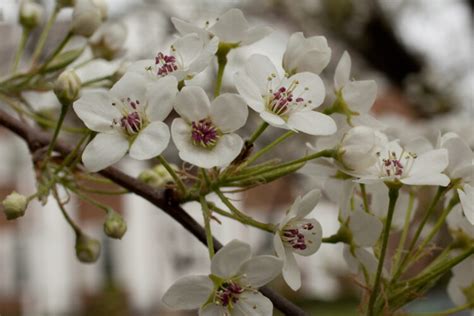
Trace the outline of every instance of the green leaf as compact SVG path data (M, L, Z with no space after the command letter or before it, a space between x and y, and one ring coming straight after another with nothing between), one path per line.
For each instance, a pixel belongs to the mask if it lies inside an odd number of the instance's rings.
M81 55L84 50L84 48L79 48L81 49L76 49L67 51L60 54L53 59L45 69L40 72L46 73L61 69L72 63L74 61Z

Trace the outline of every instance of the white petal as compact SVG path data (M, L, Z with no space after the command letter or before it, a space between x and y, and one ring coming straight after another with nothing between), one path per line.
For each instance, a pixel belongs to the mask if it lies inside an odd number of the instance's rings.
M442 141L442 147L448 149L449 161L449 165L447 169L447 173L453 178L457 178L458 177L459 169L472 164L472 160L473 154L470 148L461 138L456 135Z
M129 98L133 100L139 100L143 104L145 100L144 99L146 92L146 87L147 83L146 75L135 72L128 72L118 81L117 81L111 89L110 92L113 96L119 99L125 98Z
M202 39L198 34L194 33L184 35L184 36L175 40L171 46L174 48L170 50L171 54L176 57L177 64L187 67L202 54L205 44Z
M449 177L443 174L424 174L416 175L418 174L414 174L409 177L399 180L403 183L409 185L423 185L444 186L442 187L447 186L450 182L450 181Z
M200 307L198 315L201 316L221 316L226 315L225 313L227 312L227 308L223 307L224 306L213 304L215 303L211 303L204 307Z
M234 305L234 309L232 312L232 316L273 316L273 306L271 301L259 292L254 292L246 291L239 296L238 302Z
M286 122L279 116L275 114L268 111L264 111L260 112L260 117L265 121L271 125L275 127L283 128L288 129Z
M273 243L275 251L278 257L284 261L285 259L285 251L284 246L279 233L276 233L273 238Z
M179 279L167 290L162 299L163 303L168 307L172 309L193 309L197 308L205 302L212 292L214 287L212 282L208 276L201 275L203 276L186 276Z
M88 144L83 153L82 158L85 168L90 171L96 172L114 164L123 158L129 147L128 141L122 134L118 133L100 133Z
M217 252L212 259L211 264L211 273L220 277L225 278L229 278L237 275L243 263L249 259L251 255L251 250L249 245L240 241L234 239Z
M130 157L135 159L142 160L150 159L159 155L165 150L169 143L170 138L170 134L168 126L164 123L160 121L156 121L151 123L144 129L139 133L137 137L134 141L130 148Z
M325 89L324 84L319 76L313 73L307 72L302 72L294 75L287 79L286 78L282 80L282 85L288 87L292 83L297 82L296 86L293 91L293 95L296 97L302 97L308 109L312 109L316 108L321 105L325 97Z
M240 46L249 45L254 43L262 39L267 36L273 32L273 28L266 26L257 26L249 28L246 32L245 38L240 44Z
M171 76L168 76L147 84L146 89L147 106L146 110L147 118L151 121L164 121L171 111L172 111L175 98L178 91L177 86L177 82L175 78Z
M218 49L218 45L219 41L217 37L213 37L210 42L205 45L201 50L199 56L191 62L188 66L188 71L187 75L185 79L192 77L206 69L214 57L214 55ZM204 43L201 44L204 45Z
M335 72L334 81L334 85L337 92L341 89L349 82L351 66L351 59L347 51L345 51L342 56L336 68Z
M301 199L299 203L298 208L295 213L296 217L301 219L307 216L310 212L314 210L319 201L321 197L321 192L319 189L315 189L305 194Z
M254 54L249 58L245 64L245 70L246 74L250 77L251 81L257 86L260 95L264 95L268 93L268 79L271 75L278 76L278 73L275 67L269 58L266 56L258 54ZM274 78L273 81L279 81L278 78Z
M366 113L370 110L375 101L377 93L377 86L375 81L371 80L366 80L364 81L352 81L347 83L344 87L342 91L343 97L348 106L349 106L350 110L361 114Z
M198 27L193 24L177 18L172 16L171 21L175 27L182 36L191 33L195 33L200 35L201 36L205 34L207 35L208 32Z
M262 112L264 109L263 99L258 87L248 75L242 72L237 72L234 76L234 81L236 88L240 95L244 98L247 103L254 111L258 112Z
M98 132L106 132L113 129L112 124L113 120L118 120L121 116L121 114L117 108L113 106L114 100L108 93L101 91L86 93L73 104L74 111L89 129Z
M248 27L249 29L248 23L245 18L241 10L232 8L219 17L219 20L208 30L219 37L220 42L231 43L239 43L245 38Z
M378 240L383 228L383 224L376 216L369 214L364 211L360 210L356 210L351 214L349 224L349 228L352 233L353 240L357 245L361 247L365 247L374 246Z
M294 255L291 249L285 247L285 255L284 266L282 272L283 277L286 282L291 289L295 291L301 287L301 274Z
M214 99L210 106L210 115L212 121L223 133L232 132L244 126L246 122L248 115L248 108L243 98L238 95L234 94L227 93L220 95L215 99Z
M302 72L306 71L318 74L328 65L331 55L331 50L327 44L327 40L322 36L314 36L309 38L305 38L302 32L292 33L288 42L286 50L283 57L283 67L288 73L295 72Z
M139 60L135 62L134 62L127 67L127 71L132 72L137 72L142 74L147 73L149 73L148 68L151 67L153 68L155 65L155 60L151 59L142 59L144 60Z
M474 188L469 185L470 184L465 184L463 189L465 190L463 191L459 189L457 190L459 197L461 205L462 205L463 211L466 217L471 224L472 225L474 225Z
M288 246L286 248L302 256L309 256L315 253L320 248L322 241L322 228L320 223L316 219L312 218L307 218L299 220L291 220L289 224L292 227L296 227L299 229L299 233L303 235L305 240L306 249L295 249ZM312 229L304 229L303 226L308 224L312 224Z
M281 273L283 265L283 260L277 258L277 257L266 255L262 255L250 259L243 264L240 271L244 274L245 278L250 284L253 288L258 288L268 283L278 276Z
M413 165L411 169L410 176L419 175L429 175L439 173L445 170L448 165L448 150L444 149L440 149L429 151L418 156L414 161Z
M205 118L209 116L210 103L207 95L204 90L200 87L196 86L186 86L179 92L175 100L175 108L176 112L188 122L197 121Z
M310 135L330 135L334 134L337 130L337 126L333 119L329 116L315 111L299 111L291 114L287 122L289 127L296 130L303 132Z

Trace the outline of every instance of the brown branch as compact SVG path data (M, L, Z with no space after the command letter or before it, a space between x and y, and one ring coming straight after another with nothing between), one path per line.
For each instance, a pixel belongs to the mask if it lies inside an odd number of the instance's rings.
M203 227L197 222L187 213L183 210L179 203L171 198L172 194L169 190L157 190L150 186L132 177L113 167L110 167L101 171L100 174L126 189L142 197L156 206L169 215L191 233L202 243L206 245L206 235ZM49 134L32 127L22 122L0 109L0 124L13 132L25 140L33 154L37 151L49 144L51 139ZM271 300L275 307L281 311L286 315L297 316L307 315L303 310L284 297L267 287L264 287L259 290ZM60 141L55 145L55 150L65 156L71 152L72 148L66 144ZM217 250L223 246L218 240L214 238L214 248Z

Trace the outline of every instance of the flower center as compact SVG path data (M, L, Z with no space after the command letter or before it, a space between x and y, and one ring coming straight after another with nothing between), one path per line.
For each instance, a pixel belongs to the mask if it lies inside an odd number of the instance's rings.
M268 90L269 92L267 96L266 106L269 111L279 116L287 116L290 112L298 110L306 106L312 102L311 100L306 101L303 97L304 92L299 95L294 95L295 90L298 86L300 84L298 80L293 80L288 87L281 86L275 91L269 88ZM277 76L273 74L267 78L270 85L275 77ZM303 91L307 91L310 89L306 86Z
M214 125L210 119L203 119L199 121L194 121L191 123L192 131L191 136L193 144L205 148L211 148L215 146L217 142L220 137L220 132L218 128Z
M388 152L387 157L385 158L381 157L381 153L378 151L377 156L379 156L379 167L380 171L383 176L400 178L408 173L417 157L416 153L408 153L402 152L398 158L395 152Z
M164 55L163 53L159 52L155 58L155 66L157 69L157 75L160 76L165 76L177 70L178 66L176 62L176 57L171 55ZM171 49L173 50L173 46Z
M243 288L238 284L232 281L228 281L223 283L216 291L215 298L215 303L227 307L231 307L234 303L238 302L239 296L241 294L244 292L244 288Z
M293 249L300 250L306 250L308 241L306 240L305 236L301 231L310 231L314 229L314 224L307 222L309 223L304 223L295 227L291 226L285 226L281 234L282 239L286 244L290 245Z
M142 112L140 108L140 100L132 100L130 97L119 100L121 101L119 105L122 116L119 121L113 119L113 125L119 126L128 136L133 136L139 133L143 128L146 124L145 116ZM115 102L111 106L118 106Z

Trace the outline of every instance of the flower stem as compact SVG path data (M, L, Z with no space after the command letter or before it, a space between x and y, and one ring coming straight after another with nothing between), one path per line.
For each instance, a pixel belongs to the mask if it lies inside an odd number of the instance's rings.
M174 170L163 156L159 156L157 157L159 161L165 168L172 177L182 194L185 195L187 194L187 191L185 186L180 177L176 174L175 170Z
M249 140L246 142L247 146L249 146L253 144L260 136L265 130L269 125L268 123L264 122L258 127L258 128L251 136Z
M55 7L46 25L41 34L34 51L32 55L32 65L34 66L36 63L43 49L46 42L46 40L51 29L55 21L60 10L60 6L55 6Z
M18 48L16 53L14 62L12 66L11 73L15 74L20 61L25 49L26 43L28 39L30 33L30 29L28 28L23 28L22 36L21 37Z
M74 231L76 235L80 235L81 234L81 230L79 226L74 222L65 209L63 202L60 201L59 195L56 189L55 188L51 191L53 191L53 195L63 215L67 222L71 227Z
M200 198L200 202L202 207L206 237L207 246L208 246L209 255L210 259L212 259L215 253L213 239L210 222L211 218L211 213L209 209L208 205L204 197L202 195L198 198Z
M215 97L219 96L221 90L223 77L225 69L227 62L227 53L223 54L218 54L218 70L216 79L216 83L214 93L214 97Z
M71 38L72 38L73 34L70 30L53 52L45 61L41 67L39 68L38 72L40 72L47 68L47 67L51 62L62 50L66 45Z
M395 209L396 202L398 198L399 194L399 188L395 187L391 187L389 190L389 201L388 212L384 227L382 246L375 279L372 291L371 292L367 313L368 316L374 316L374 306L380 286L382 272L384 264L386 254L390 231L392 221Z
M248 159L244 164L249 165L263 155L275 147L275 146L284 141L295 134L293 131L289 131L284 134L268 145L261 149Z
M368 201L368 197L367 196L365 184L361 183L360 186L361 192L363 203L364 209L366 213L370 213Z
M409 198L409 202L405 217L404 226L396 252L394 256L392 267L397 267L402 254L410 226L411 215L414 207L415 197L414 193L410 192Z
M59 116L57 124L51 141L48 148L46 156L46 162L50 157L51 155L57 140L60 131L66 115L69 108L69 104L65 104L61 106L60 116Z

